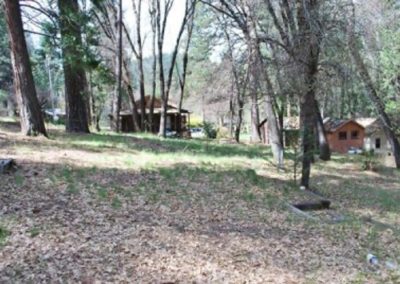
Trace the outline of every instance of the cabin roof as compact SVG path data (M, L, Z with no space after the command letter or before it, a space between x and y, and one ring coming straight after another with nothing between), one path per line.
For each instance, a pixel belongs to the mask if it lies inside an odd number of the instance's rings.
M359 123L355 120L351 119L331 119L329 118L324 120L324 127L327 132L335 132L340 129L346 125L350 123L353 123L364 129L365 127Z
M154 113L157 114L162 112L162 100L159 98L155 98L154 101ZM179 113L178 109L178 105L172 102L168 102L168 108L167 113L171 114L175 114ZM150 111L151 103L151 95L146 95L145 100L144 99L146 112ZM132 115L132 111L130 110L123 110L125 111L121 111L120 115L123 116ZM142 104L141 100L137 100L136 102L137 108L138 113L140 114L141 110L141 106ZM190 113L190 111L182 108L180 113Z

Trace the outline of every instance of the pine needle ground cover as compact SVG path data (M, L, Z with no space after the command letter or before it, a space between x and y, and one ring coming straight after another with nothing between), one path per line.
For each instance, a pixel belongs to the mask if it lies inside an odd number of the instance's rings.
M0 283L26 282L43 283L53 282L187 283L399 283L399 273L380 266L370 266L366 261L366 254L373 253L380 259L400 262L400 242L398 229L400 217L400 172L383 167L377 172L361 171L358 158L336 157L328 163L317 162L313 171L313 186L332 201L333 209L346 217L343 222L331 224L326 222L308 220L288 210L287 203L305 199L305 195L293 185L290 158L285 172L279 172L271 165L269 149L261 146L237 145L221 145L209 141L169 139L165 140L149 135L119 135L106 133L86 135L67 135L57 128L50 131L51 139L23 137L16 133L10 122L0 124L0 157L15 159L19 169L14 173L0 176ZM365 218L379 222L367 222Z

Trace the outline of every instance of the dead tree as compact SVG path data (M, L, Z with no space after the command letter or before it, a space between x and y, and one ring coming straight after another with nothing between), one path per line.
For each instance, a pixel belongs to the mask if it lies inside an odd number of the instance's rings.
M228 31L225 28L225 34L228 44L228 56L230 63L231 67L231 71L233 79L234 91L236 99L236 107L237 105L236 114L236 121L234 137L236 142L240 143L240 136L243 120L244 99L246 92L249 76L248 68L241 72L238 65L235 60L234 55L234 44ZM233 106L230 107L233 108Z
M107 51L111 51L114 60L109 60L114 63L112 69L117 70L116 60L115 59L118 52L118 42L118 25L112 24L118 22L118 11L111 1L94 2L96 9L93 10L94 16L104 35L103 40L104 41L103 46ZM129 66L129 57L127 53L122 50L122 84L128 95L131 105L133 125L136 130L141 130L138 112L138 109L134 95L134 89L132 84L131 73ZM122 19L122 31L127 43L131 49L133 53L136 53L136 48ZM113 112L113 120L118 115ZM115 122L111 124L115 127Z
M247 46L249 70L248 92L251 100L251 135L253 143L261 141L259 129L259 115L258 96L262 91L265 98L265 104L268 120L268 126L272 144L272 150L275 162L280 166L283 164L283 146L280 138L280 132L273 104L273 90L269 89L265 90L260 82L266 80L267 74L261 63L262 59L260 48L260 39L257 31L258 21L255 10L258 3L254 1L249 1L203 0L204 3L212 7L218 12L232 19L238 28L242 33Z
M159 135L165 137L166 133L167 119L168 104L170 92L172 84L173 74L181 40L183 34L188 20L194 12L196 0L186 0L185 5L185 11L174 47L171 58L171 64L169 67L167 77L166 77L164 72L163 51L166 27L167 23L174 0L165 0L162 8L161 0L156 0L156 19L157 41L158 52L159 72L159 79L161 98L162 103L161 108L161 113Z

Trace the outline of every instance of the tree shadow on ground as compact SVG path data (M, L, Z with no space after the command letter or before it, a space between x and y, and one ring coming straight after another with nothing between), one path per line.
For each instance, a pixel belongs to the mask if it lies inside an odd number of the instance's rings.
M19 122L9 121L1 121L0 119L0 130L1 130L13 133L17 133L21 131L21 127Z
M139 171L68 166L60 164L31 163L21 165L17 174L5 176L5 186L0 189L0 213L3 220L11 220L10 227L11 234L3 252L5 264L0 272L6 279L15 281L34 280L76 279L89 272L102 280L117 281L120 273L132 264L137 267L131 272L140 275L141 269L149 268L151 272L162 268L160 264L175 265L189 273L195 273L196 264L201 263L203 258L212 259L217 263L231 263L240 262L241 268L234 266L224 266L231 274L239 269L243 274L258 270L267 275L271 268L290 272L301 278L310 271L330 274L330 268L320 267L319 262L331 263L333 251L336 262L334 266L343 271L353 272L363 268L357 260L358 251L345 240L341 241L334 236L323 235L321 227L288 222L287 215L280 205L278 192L284 181L260 176L250 169L232 169L189 167L185 164ZM152 266L142 267L138 264L147 260L152 260ZM355 256L349 265L348 254ZM34 228L39 232L37 236L31 235ZM164 258L164 252L174 258ZM175 273L167 268L164 273ZM319 250L322 245L325 249L323 253ZM184 263L193 263L189 268ZM297 258L301 254L302 262Z

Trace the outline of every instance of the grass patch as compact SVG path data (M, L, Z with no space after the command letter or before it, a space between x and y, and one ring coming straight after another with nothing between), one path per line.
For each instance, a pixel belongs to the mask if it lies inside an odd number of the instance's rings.
M67 192L70 194L74 195L79 193L79 189L77 185L73 183L69 183L71 184L68 184L67 188Z
M96 190L97 190L97 195L100 199L104 200L107 199L108 195L108 191L105 187L99 186L98 186Z
M29 236L32 238L33 238L39 235L40 233L40 229L36 227L31 228L28 232Z
M18 174L16 174L15 177L15 184L19 187L23 186L24 184L24 179L25 181L24 177Z
M116 197L113 197L111 204L112 208L116 209L120 209L122 207L122 203L120 199L119 198L115 196Z
M6 230L8 229L0 225L0 246L3 246L6 242L7 238L10 234L10 231Z

